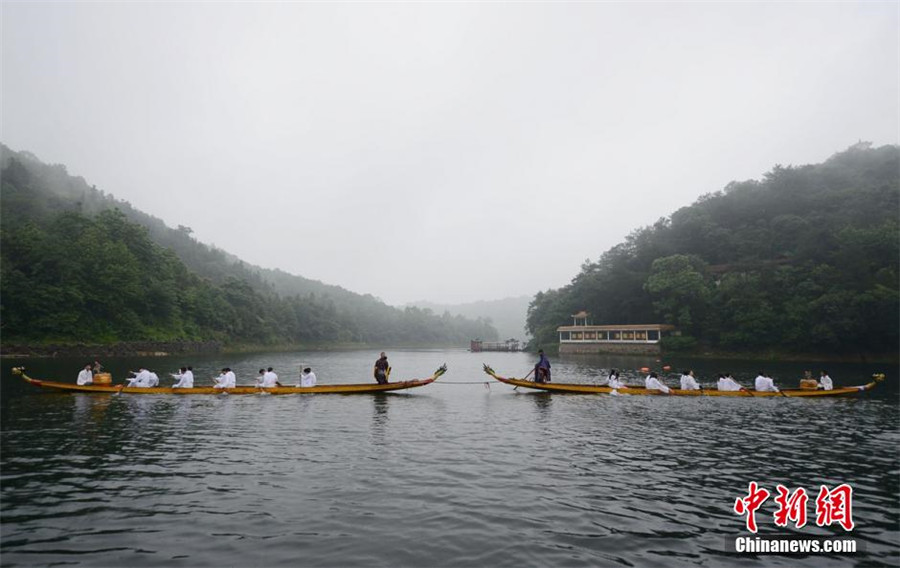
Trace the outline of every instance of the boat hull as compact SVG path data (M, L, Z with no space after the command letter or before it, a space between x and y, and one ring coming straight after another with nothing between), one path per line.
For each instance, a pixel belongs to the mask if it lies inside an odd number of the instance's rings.
M376 383L319 385L312 387L287 386L266 388L251 386L239 386L232 388L197 387L189 388L155 387L128 387L124 385L79 385L61 382L40 380L28 377L21 368L14 368L12 373L20 375L29 384L43 388L72 392L101 393L116 394L120 393L129 394L186 395L249 394L259 394L266 393L275 395L290 394L347 394L388 392L425 386L435 381L446 372L446 366L442 366L431 377L406 381L383 384Z
M660 391L637 386L618 389L618 394L623 395L678 396L711 396L761 398L776 397L835 397L855 395L870 390L883 379L884 375L876 374L871 382L864 385L837 388L830 390L796 389L783 389L778 392L768 392L751 390L731 391L721 391L713 389L689 390L671 389L668 395ZM610 394L615 390L607 386L565 383L538 383L527 380L503 377L497 374L489 366L485 365L484 371L498 381L517 387L521 387L550 392L590 394Z

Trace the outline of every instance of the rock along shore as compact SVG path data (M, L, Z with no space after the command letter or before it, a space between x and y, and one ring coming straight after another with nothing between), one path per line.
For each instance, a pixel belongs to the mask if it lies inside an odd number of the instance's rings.
M222 349L222 343L217 341L179 341L165 342L138 341L99 345L73 344L21 345L3 345L0 351L0 357L71 357L92 358L126 356L163 356L175 354L200 353L219 353Z

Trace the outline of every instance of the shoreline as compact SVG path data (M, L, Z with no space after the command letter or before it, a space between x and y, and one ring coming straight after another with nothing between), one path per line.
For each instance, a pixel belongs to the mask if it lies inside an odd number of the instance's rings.
M841 354L765 352L748 352L714 351L706 349L694 351L663 351L652 356L656 358L681 359L756 361L764 362L769 361L841 363L880 364L899 366L900 362L900 354L875 354L871 353ZM639 354L598 352L592 353L564 354L565 357L627 356L647 357L647 354ZM557 344L542 347L550 356L560 357ZM529 349L528 353L537 353Z
M764 361L788 361L834 363L855 363L868 364L872 363L900 365L900 353L895 355L862 353L852 354L781 353L777 352L763 353L745 353L700 351L696 353L664 353L663 355L671 357L691 357L699 359L718 359Z
M305 351L347 351L369 349L379 351L387 349L467 349L462 345L411 344L324 343L308 343L267 345L261 344L226 344L216 341L173 341L167 342L137 341L106 344L48 344L40 345L28 344L0 345L0 359L61 358L152 357L193 354L238 354L247 353Z
M54 343L38 345L30 344L0 345L0 359L57 358L156 357L191 354L230 354L302 351L347 351L369 349L378 351L388 349L468 349L463 345L417 344L326 343L268 344L224 344L218 341L136 341L107 344L72 344ZM662 352L654 356L661 358L681 358L762 361L792 361L832 363L862 363L900 365L900 354L879 354L863 353L853 354L782 353L778 352L751 353L699 350L692 352ZM608 355L629 355L620 353L567 354L566 357L588 357ZM559 357L558 345L550 345L542 347L549 355ZM522 352L535 353L531 350Z
M61 343L0 345L0 358L40 358L73 357L91 358L98 357L120 357L137 356L142 357L165 356L176 354L201 353L217 353L222 352L223 345L217 341L134 341L105 344L71 344Z

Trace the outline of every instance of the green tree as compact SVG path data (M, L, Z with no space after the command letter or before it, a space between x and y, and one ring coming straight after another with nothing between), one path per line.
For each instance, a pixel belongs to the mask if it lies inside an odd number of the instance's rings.
M671 323L690 335L695 335L701 328L711 294L706 272L706 264L696 256L679 254L653 260L650 276L646 280L645 289L652 295L654 307L665 323Z

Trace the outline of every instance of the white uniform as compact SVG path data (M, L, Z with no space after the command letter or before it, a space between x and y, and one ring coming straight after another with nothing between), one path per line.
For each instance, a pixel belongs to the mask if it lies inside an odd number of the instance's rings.
M819 380L819 388L826 390L833 390L833 383L831 378L827 374L821 376Z
M154 372L149 372L149 376L148 385L150 387L157 387L159 384L159 380L158 375Z
M316 386L317 379L315 373L311 371L312 372L306 373L301 372L299 387L311 387Z
M758 375L755 380L755 390L761 392L778 392L779 389L774 385L774 381L770 378L762 375Z
M147 370L143 369L138 372L134 378L128 378L129 384L126 386L133 387L138 387L145 388L150 386L151 378L151 373Z
M77 379L77 385L85 385L92 384L92 373L89 369L84 369L79 372Z
M226 388L232 388L236 387L236 374L232 371L228 371L225 376L226 378Z
M661 382L658 378L654 377L648 375L645 381L645 387L649 390L658 390L667 394L669 393L669 388Z
M718 390L723 391L740 391L743 387L730 377L719 378L717 385Z
M681 390L700 390L700 386L692 375L682 375L680 380L681 386Z
M178 383L174 384L172 388L193 388L193 375L192 371L188 370L181 374L171 374L174 378L178 379Z
M265 388L277 387L278 378L277 374L271 371L267 371L263 376L261 386Z
M614 375L610 375L607 382L608 386L614 389L627 388L624 382L619 379L618 375L612 374Z
M216 383L213 388L232 388L234 385L234 383L230 382L229 374L233 376L233 373L223 373L216 379Z

